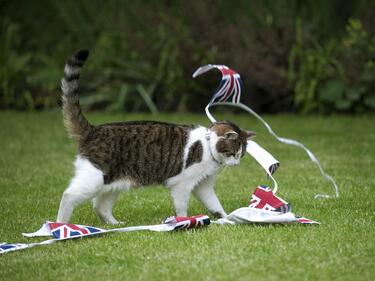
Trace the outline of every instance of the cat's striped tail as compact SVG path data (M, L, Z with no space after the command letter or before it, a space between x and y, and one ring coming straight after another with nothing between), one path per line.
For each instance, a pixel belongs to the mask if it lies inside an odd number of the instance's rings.
M82 113L81 108L79 103L78 88L78 83L81 71L82 68L89 54L89 50L80 50L67 61L64 70L64 77L61 82L61 88L63 93L62 98L62 106L65 126L71 136L76 139L79 140L83 139L90 131L92 127L88 121Z

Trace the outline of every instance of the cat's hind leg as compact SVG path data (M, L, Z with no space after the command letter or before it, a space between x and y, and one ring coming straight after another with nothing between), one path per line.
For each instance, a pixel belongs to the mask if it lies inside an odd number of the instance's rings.
M74 208L83 202L90 199L94 198L99 192L102 185L103 187L103 174L100 170L95 167L86 159L82 158L78 155L75 165L76 169L75 174L68 188L64 192L61 200L59 209L57 217L57 222L68 223L72 215Z
M115 190L117 191L110 191L101 193L93 199L93 206L96 212L103 222L111 224L117 224L119 223L114 217L112 213L112 209L115 201L117 198L120 192L120 191Z

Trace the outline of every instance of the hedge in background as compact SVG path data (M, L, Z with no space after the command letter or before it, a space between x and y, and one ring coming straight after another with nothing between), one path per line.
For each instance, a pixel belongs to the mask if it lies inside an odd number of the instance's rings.
M211 97L211 92L217 85L217 78L214 74L194 80L190 76L198 66L208 63L227 64L242 74L248 94L244 96L245 102L262 112L274 112L298 110L302 112L321 111L364 111L374 108L373 94L374 36L374 4L369 1L235 1L120 1L116 0L102 1L9 1L0 5L1 20L0 49L0 108L39 109L55 107L59 102L59 84L65 59L77 49L85 47L91 49L91 56L82 78L82 102L87 108L117 111L200 111Z

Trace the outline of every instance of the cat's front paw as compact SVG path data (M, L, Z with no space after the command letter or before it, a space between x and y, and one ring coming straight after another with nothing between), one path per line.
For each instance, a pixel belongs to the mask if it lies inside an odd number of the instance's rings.
M226 225L228 224L233 225L236 223L232 221L231 221L226 218L221 218L219 219L215 222L214 223L222 225Z
M227 217L227 214L225 212L221 212L222 211L218 212L215 212L213 213L214 217L218 219L222 219Z
M106 224L117 225L124 224L126 223L122 221L118 221L115 219L111 219L113 220L106 220L105 222Z

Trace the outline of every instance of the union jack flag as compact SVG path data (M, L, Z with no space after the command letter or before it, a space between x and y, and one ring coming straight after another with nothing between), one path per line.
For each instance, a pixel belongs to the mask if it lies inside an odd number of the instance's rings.
M297 222L303 224L320 224L319 222L303 217L295 215L291 213L291 205L287 202L274 194L270 188L266 186L258 186L252 195L249 205L249 208L261 209L261 210L278 212L279 214L282 213L286 215L289 214L293 215L291 222ZM290 222L289 219L284 222Z
M281 213L286 213L291 211L291 206L289 203L282 199L276 196L269 187L265 186L258 186L252 195L249 205L250 208L254 208L272 211L283 212Z
M80 237L108 232L106 230L90 226L85 226L73 224L68 224L51 222L48 225L50 229L52 236L57 239L66 239Z
M210 224L210 220L208 216L206 215L197 215L199 216L185 217L179 217L179 216L167 218L164 222L164 224L168 224L174 226L173 230L177 230L188 229L197 228L208 225Z
M229 100L236 104L240 103L240 99L243 88L243 83L239 74L233 70L224 65L213 65L209 64L201 67L197 69L193 75L195 77L208 71L214 68L218 69L222 75L222 79L218 87L215 92L213 97L210 102L210 104L221 102L225 102Z

